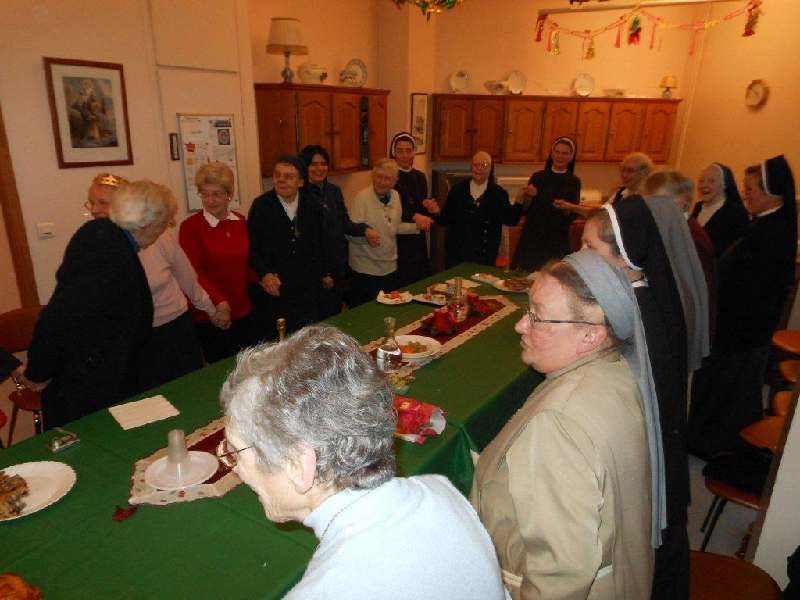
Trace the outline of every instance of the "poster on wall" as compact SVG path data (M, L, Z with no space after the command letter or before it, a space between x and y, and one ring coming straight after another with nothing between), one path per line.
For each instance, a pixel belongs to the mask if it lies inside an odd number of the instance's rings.
M425 154L427 150L426 142L427 138L428 122L428 94L420 93L411 93L411 118L410 131L415 140L416 146L416 154Z
M195 174L200 167L211 162L222 162L230 167L234 175L234 192L230 206L233 210L239 207L238 187L238 177L236 161L236 147L232 115L194 114L178 114L182 162L188 211L202 209L202 203L195 184Z
M122 64L43 57L58 165L60 169L95 166L130 165L133 161L127 112L125 84Z

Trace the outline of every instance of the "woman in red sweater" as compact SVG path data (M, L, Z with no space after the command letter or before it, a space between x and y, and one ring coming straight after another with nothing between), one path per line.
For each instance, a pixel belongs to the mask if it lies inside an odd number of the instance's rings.
M180 244L197 272L199 281L217 307L227 304L229 313L217 311L213 324L206 313L192 307L192 314L206 359L210 363L223 359L258 341L259 337L253 322L248 286L255 278L248 265L249 239L245 216L229 209L234 187L233 171L224 163L216 162L204 165L197 172L195 181L204 209L190 216L181 224L179 236Z

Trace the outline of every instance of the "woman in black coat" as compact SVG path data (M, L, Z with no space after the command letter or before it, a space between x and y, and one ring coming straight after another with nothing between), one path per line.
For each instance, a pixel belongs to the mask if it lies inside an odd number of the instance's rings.
M34 389L42 389L43 419L47 430L108 406L138 391L136 385L139 351L151 334L153 314L152 298L143 268L137 256L139 250L152 244L166 228L171 216L172 194L167 187L148 181L137 181L115 190L109 219L95 219L83 225L70 240L56 275L57 285L52 297L39 316L27 360L26 383Z
M534 272L550 260L563 258L570 251L569 238L569 226L576 216L573 212L558 207L559 201L579 205L581 182L574 174L576 147L574 141L567 137L561 137L554 142L544 169L533 174L523 192L527 209L525 216L525 222L517 249L511 267Z

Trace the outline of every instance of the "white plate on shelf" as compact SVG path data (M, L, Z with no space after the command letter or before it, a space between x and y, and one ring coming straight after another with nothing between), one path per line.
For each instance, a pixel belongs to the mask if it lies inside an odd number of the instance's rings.
M41 461L24 463L1 469L9 476L19 475L27 482L29 493L23 499L25 506L19 515L0 520L1 521L8 521L17 519L39 511L53 504L61 499L71 490L77 479L75 471L67 464L54 461Z
M437 306L444 306L447 302L446 296L442 294L434 294L431 296L427 296L424 294L417 294L412 297L415 301L422 303L431 304Z
M587 73L580 73L576 75L573 85L573 89L578 96L585 97L589 96L593 92L595 84L593 77Z
M410 362L419 362L426 360L439 353L442 347L441 343L434 339L429 337L416 335L398 335L395 339L401 347L410 343L416 342L426 347L419 352L411 353L403 352L403 360Z
M184 489L204 482L216 473L219 463L217 457L207 452L188 451L189 465L178 482L172 474L167 472L167 457L165 456L152 463L145 471L145 482L155 488L168 491Z
M469 73L463 70L459 70L450 75L449 84L452 92L457 93L465 90L470 86L471 80Z
M380 291L376 299L380 303L388 305L406 304L412 301L413 297L411 293L407 291L399 292L399 297L393 298L388 294L382 291Z
M521 72L517 70L513 70L508 76L506 80L508 91L512 94L522 94L526 86L527 81L525 75Z

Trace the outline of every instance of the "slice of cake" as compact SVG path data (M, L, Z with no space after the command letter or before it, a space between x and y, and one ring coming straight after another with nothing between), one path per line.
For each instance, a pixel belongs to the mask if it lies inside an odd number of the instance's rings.
M0 519L4 519L17 516L21 513L25 506L23 499L29 493L28 486L25 480L20 475L8 476L4 471L0 471Z

